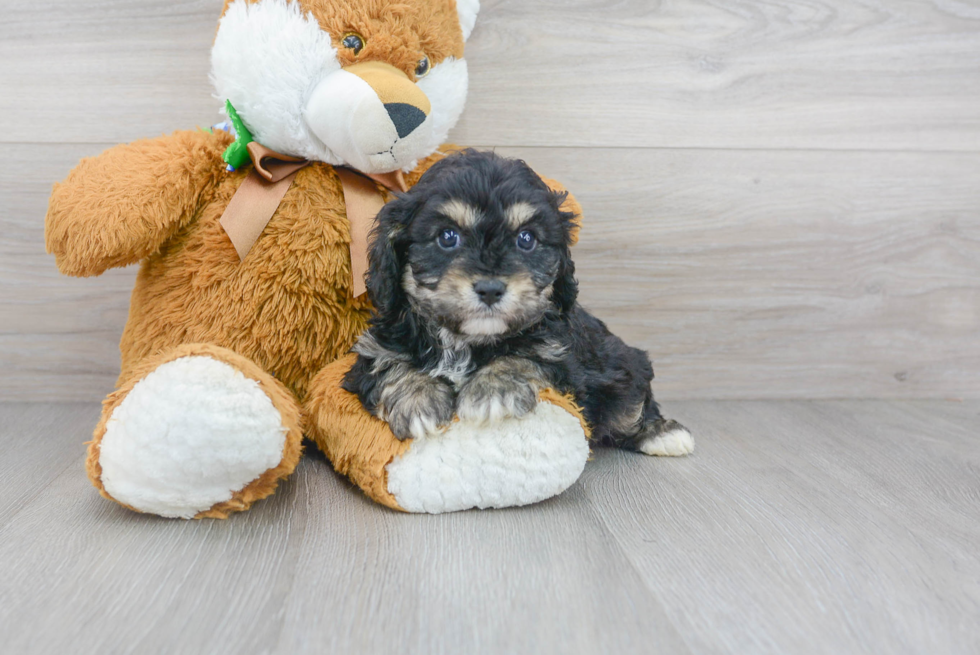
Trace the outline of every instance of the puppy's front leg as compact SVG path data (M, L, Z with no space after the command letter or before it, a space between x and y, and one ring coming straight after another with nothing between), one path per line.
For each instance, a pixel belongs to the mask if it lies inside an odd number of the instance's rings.
M398 439L419 438L440 432L452 421L454 413L455 395L451 386L443 380L433 377L406 364L399 364L385 371L378 380L379 398L375 414L387 422L392 432Z
M521 417L536 407L538 392L543 388L548 386L543 369L533 361L519 357L509 356L497 359L477 371L473 375L459 391L457 413L460 419L481 423L494 423L508 417Z

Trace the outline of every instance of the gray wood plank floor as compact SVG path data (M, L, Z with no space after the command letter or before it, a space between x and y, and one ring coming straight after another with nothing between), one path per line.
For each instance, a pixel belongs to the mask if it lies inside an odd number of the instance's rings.
M980 403L928 401L692 401L670 403L666 409L698 435L698 451L688 459L667 460L599 449L579 482L559 498L528 508L431 516L402 515L373 505L312 453L276 496L227 521L180 522L137 515L100 498L83 476L83 445L98 414L97 404L0 404L0 640L4 652L455 653L977 653L980 642Z

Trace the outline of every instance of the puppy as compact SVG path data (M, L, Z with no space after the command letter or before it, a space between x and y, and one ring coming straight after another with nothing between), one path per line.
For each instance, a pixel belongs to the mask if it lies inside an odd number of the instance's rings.
M573 395L592 429L592 441L657 455L683 455L693 451L693 438L681 424L663 418L650 390L654 372L647 354L624 343L576 302L577 286L569 248L576 215L559 209L565 196L552 191L524 162L485 153L465 150L436 163L410 191L384 206L372 235L367 288L376 312L368 329L353 348L359 358L344 379L343 388L358 395L367 410L387 422L398 439L420 438L443 429L453 418L484 423L524 415L535 407L539 390L549 387Z

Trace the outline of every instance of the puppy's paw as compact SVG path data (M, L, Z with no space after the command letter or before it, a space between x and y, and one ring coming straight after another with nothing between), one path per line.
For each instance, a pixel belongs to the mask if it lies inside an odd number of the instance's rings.
M491 365L477 372L473 377L460 391L457 407L457 415L463 420L480 424L495 423L509 417L523 417L536 407L538 391L541 385L536 378L526 378L512 367L497 366Z
M683 456L694 452L694 440L689 430L674 420L666 420L663 419L647 424L636 439L636 449L645 454L653 456Z
M388 385L382 395L382 401L379 407L379 416L388 423L393 434L400 440L411 438L419 439L431 435L441 433L452 421L454 414L455 397L452 389L448 384L423 373L413 372Z

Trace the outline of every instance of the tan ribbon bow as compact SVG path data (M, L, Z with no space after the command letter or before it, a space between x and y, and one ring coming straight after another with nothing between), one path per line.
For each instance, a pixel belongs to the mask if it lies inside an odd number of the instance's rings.
M223 213L220 222L238 253L240 260L244 259L271 219L300 169L308 165L309 161L278 153L253 141L246 146L254 166L240 186ZM406 192L408 188L401 170L385 174L365 174L345 168L334 168L343 186L347 217L350 225L350 247L353 297L358 297L366 291L365 276L367 269L368 235L377 214L386 202L385 196L368 178L392 191Z

